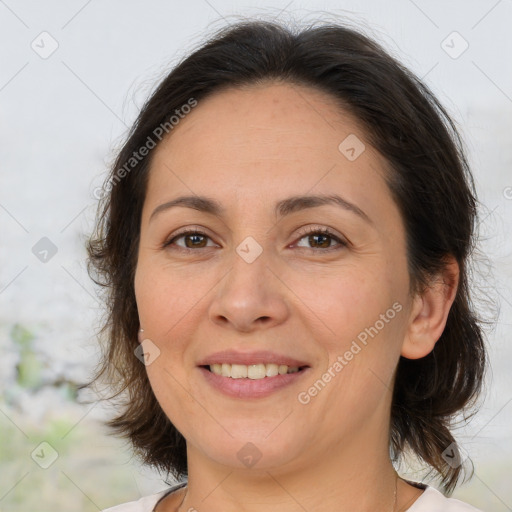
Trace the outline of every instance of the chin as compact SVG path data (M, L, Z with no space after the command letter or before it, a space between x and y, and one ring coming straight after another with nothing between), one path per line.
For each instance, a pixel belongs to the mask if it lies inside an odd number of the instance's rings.
M267 431L256 433L244 433L230 432L233 437L223 431L222 437L198 434L202 442L195 444L195 449L201 451L209 458L219 464L230 467L255 471L260 470L270 470L290 464L303 453L304 440L282 435L275 432L269 436Z

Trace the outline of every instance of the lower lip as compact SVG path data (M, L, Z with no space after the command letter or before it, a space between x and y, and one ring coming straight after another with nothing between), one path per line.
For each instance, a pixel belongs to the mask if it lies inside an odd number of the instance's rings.
M298 372L257 379L242 378L236 379L221 376L214 373L203 367L199 367L199 369L209 384L226 395L237 398L261 398L266 397L279 390L291 385L301 379L308 369L307 367Z

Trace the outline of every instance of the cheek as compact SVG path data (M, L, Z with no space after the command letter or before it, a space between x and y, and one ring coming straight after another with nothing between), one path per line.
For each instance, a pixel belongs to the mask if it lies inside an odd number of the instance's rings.
M198 273L194 274L186 269L178 270L160 262L152 263L143 259L139 264L135 277L135 291L138 311L141 323L144 327L146 332L162 343L170 338L176 338L194 315L194 310L201 307L201 299L205 298L211 288L211 284Z
M300 299L299 307L303 314L310 318L310 331L314 344L324 352L319 371L315 378L324 376L330 382L331 377L323 372L329 371L338 378L333 378L332 395L325 393L325 400L343 401L347 407L353 407L366 395L372 395L375 401L370 403L377 403L386 389L381 382L388 382L392 377L403 337L405 309L403 303L403 292L401 283L386 265L376 263L362 268L356 265L344 267L325 275L303 276L289 274L287 278L293 290Z
M374 323L392 304L394 300L392 288L380 268L368 266L364 268L354 265L346 265L323 273L307 274L298 272L290 273L285 278L294 292L298 300L297 306L315 322L319 324L319 336L333 339L335 343L341 344L348 339L354 337L363 329Z
M197 402L194 396L193 390L189 390L185 376L180 370L181 365L172 365L178 359L165 351L160 355L163 355L146 368L150 385L157 400L165 414L180 432L189 434L194 431L194 423L201 412L197 406ZM208 428L215 426L208 424ZM207 423L210 418L206 418Z

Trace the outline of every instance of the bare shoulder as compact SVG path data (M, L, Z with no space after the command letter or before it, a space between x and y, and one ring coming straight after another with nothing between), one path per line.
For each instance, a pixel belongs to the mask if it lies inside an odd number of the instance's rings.
M175 512L179 506L182 502L186 493L186 487L182 487L173 492L169 493L162 498L158 502L152 512Z

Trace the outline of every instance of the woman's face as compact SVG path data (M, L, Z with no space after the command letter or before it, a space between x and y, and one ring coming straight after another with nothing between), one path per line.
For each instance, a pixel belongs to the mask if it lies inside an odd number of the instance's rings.
M331 457L387 445L392 380L409 321L410 303L404 226L384 179L385 161L368 143L356 121L338 108L330 97L312 89L283 84L269 84L220 92L200 102L175 128L165 141L155 149L143 211L135 288L150 382L161 407L187 441L189 461L201 459L241 468L301 467L317 458ZM173 206L169 204L183 196L191 198ZM184 229L197 233L183 236Z

